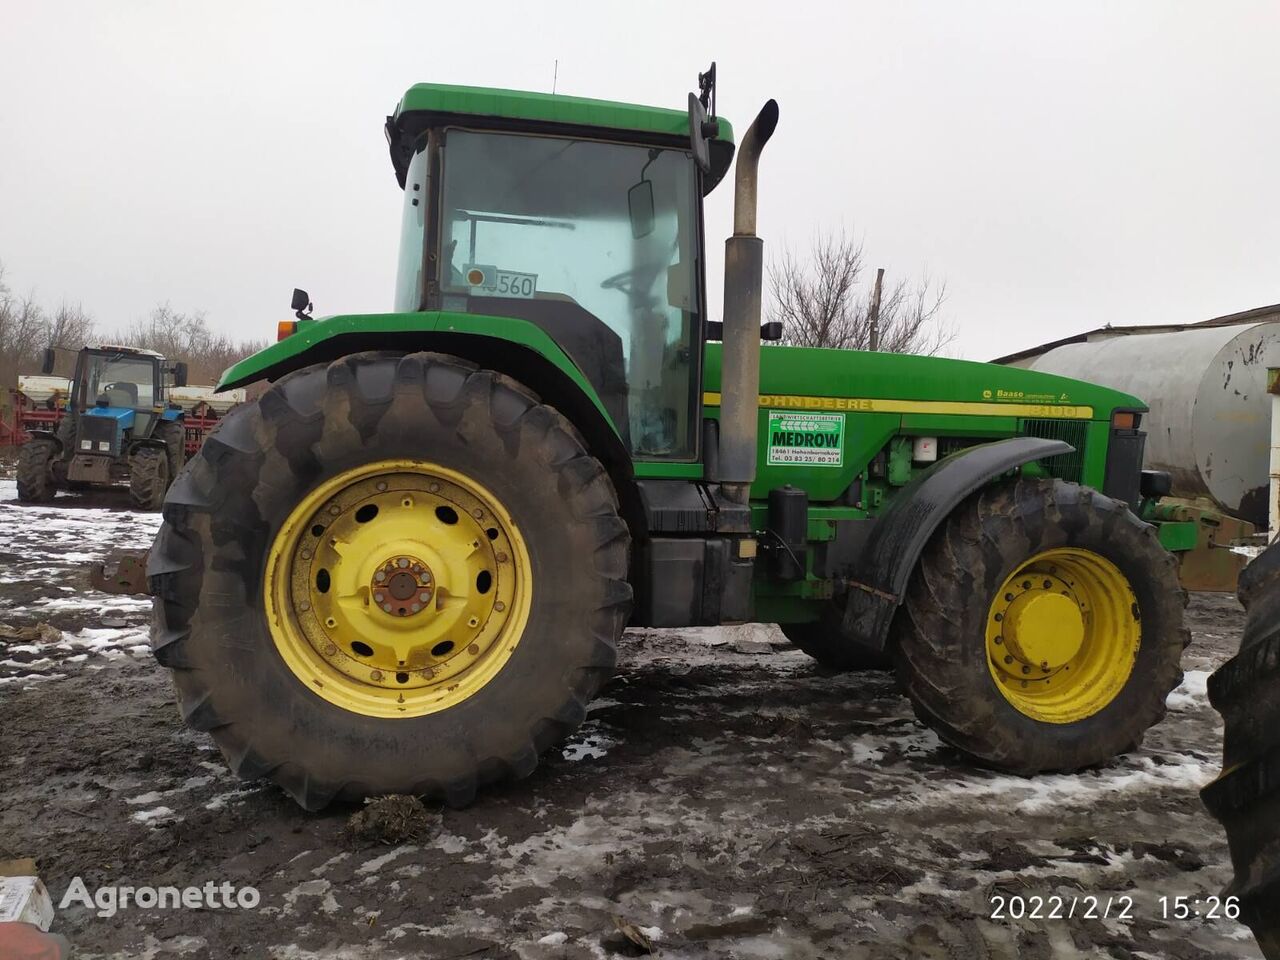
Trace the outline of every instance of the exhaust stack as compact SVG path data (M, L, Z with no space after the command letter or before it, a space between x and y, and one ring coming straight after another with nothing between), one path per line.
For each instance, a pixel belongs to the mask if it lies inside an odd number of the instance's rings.
M763 241L756 236L757 176L760 154L776 128L779 112L776 100L768 100L744 135L737 155L735 177L734 234L726 240L721 387L721 412L719 424L719 476L723 496L736 502L747 503L756 472L763 263Z

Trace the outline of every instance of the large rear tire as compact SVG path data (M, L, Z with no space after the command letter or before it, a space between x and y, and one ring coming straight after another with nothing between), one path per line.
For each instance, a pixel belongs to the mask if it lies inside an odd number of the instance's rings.
M211 733L232 769L244 778L271 778L307 809L388 792L437 796L458 807L471 801L479 785L532 773L540 755L583 722L587 703L613 671L617 640L630 613L629 538L610 479L567 420L513 380L451 357L423 352L407 356L367 353L299 371L282 379L257 402L235 408L218 424L171 490L148 570L156 597L152 641L157 660L172 670L181 711L190 726ZM412 589L396 592L397 577Z
M165 445L170 481L178 476L186 462L186 452L185 448L186 436L185 425L180 421L164 421L157 425L155 432L156 438L164 441Z
M20 451L17 469L17 488L19 500L23 502L47 502L55 499L56 487L53 467L59 456L59 444L47 437L35 437L24 444Z
M1058 480L1020 480L983 489L958 507L928 543L894 624L899 674L918 716L944 739L987 765L1025 775L1048 770L1070 771L1101 763L1139 746L1146 730L1164 717L1166 697L1181 682L1180 658L1190 636L1182 620L1186 597L1178 583L1174 558L1158 544L1154 531L1123 504L1087 488Z
M1211 676L1208 687L1210 700L1225 720L1223 773L1201 793L1207 808L1226 828L1235 874L1227 895L1240 897L1242 920L1249 924L1268 960L1280 960L1280 545L1273 545L1243 570L1239 583L1239 595L1248 612L1240 652Z

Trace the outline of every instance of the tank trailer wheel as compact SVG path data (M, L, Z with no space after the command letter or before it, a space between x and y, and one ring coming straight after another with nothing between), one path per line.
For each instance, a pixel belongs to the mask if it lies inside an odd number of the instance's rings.
M136 509L147 511L160 510L171 479L168 459L164 451L154 447L140 447L131 455L129 464L130 476L130 499Z
M899 676L919 717L947 741L989 766L1025 775L1047 770L1070 771L1101 763L1139 746L1145 732L1164 716L1166 696L1181 682L1180 656L1190 637L1182 618L1187 595L1179 587L1174 558L1160 546L1153 529L1139 520L1125 505L1086 488L1059 480L1020 480L983 489L959 506L931 539L912 578L894 626Z
M271 778L308 809L385 793L427 794L464 806L484 783L531 774L540 755L583 722L587 703L613 671L618 638L630 612L629 535L608 476L566 419L507 377L441 354L362 353L301 370L279 380L258 402L238 407L222 419L172 487L150 563L155 604L152 649L172 674L187 724L211 733L233 770L245 778Z
M1248 611L1240 652L1209 678L1209 699L1225 720L1223 772L1201 792L1207 808L1226 828L1235 875L1227 894L1240 897L1241 919L1251 927L1267 960L1280 959L1280 545L1273 545L1244 569L1239 582L1239 596Z
M17 488L19 500L23 502L47 502L55 498L56 488L53 466L59 457L57 442L45 437L35 437L24 444L20 450L17 468Z

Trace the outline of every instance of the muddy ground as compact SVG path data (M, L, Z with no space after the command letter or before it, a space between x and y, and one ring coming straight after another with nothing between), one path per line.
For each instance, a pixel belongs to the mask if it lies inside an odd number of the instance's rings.
M120 498L68 499L56 508L18 506L12 481L0 481L0 622L11 628L48 626L0 640L0 859L33 855L56 902L78 875L90 890L103 885L198 886L210 881L257 888L262 900L255 910L125 910L105 919L82 905L61 909L54 924L84 957L461 958L594 958L643 955L615 924L619 916L669 958L1257 958L1248 930L1231 920L1162 920L1159 897L1216 895L1228 881L1227 847L1196 793L1216 772L1221 729L1205 698L1205 679L1235 646L1243 615L1233 598L1198 596L1189 610L1195 636L1169 716L1139 752L1096 772L1028 780L976 770L919 724L887 675L829 675L779 641L752 655L733 649L743 634L779 638L768 631L630 631L623 642L619 674L592 706L586 726L525 781L490 791L466 811L440 811L434 834L408 845L352 840L344 828L351 809L305 814L272 786L235 781L208 740L179 724L167 677L147 652L148 603L89 592L81 568L114 549L147 546L158 520L119 509ZM1054 896L1134 902L1126 917L992 920L992 897Z

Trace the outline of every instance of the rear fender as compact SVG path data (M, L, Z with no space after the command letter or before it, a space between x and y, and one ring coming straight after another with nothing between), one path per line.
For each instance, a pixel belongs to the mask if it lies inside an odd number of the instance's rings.
M568 418L582 435L590 453L602 462L615 486L624 517L637 541L648 535L644 512L635 483L630 453L594 387L565 351L544 330L523 319L434 312L329 317L300 324L296 333L224 371L218 390L227 390L263 379L275 380L295 370L362 351L385 350L407 353L427 350L449 354L514 378Z
M878 518L845 581L847 591L841 625L841 633L859 646L878 652L884 652L892 619L903 599L910 578L929 539L954 508L984 485L1023 465L1049 457L1072 452L1073 447L1064 441L1030 437L1016 437L963 450L942 460L913 479Z
M62 440L53 431L42 429L26 430L28 437L28 441L36 439L44 439L52 441L56 445L59 456L64 452L64 445Z

